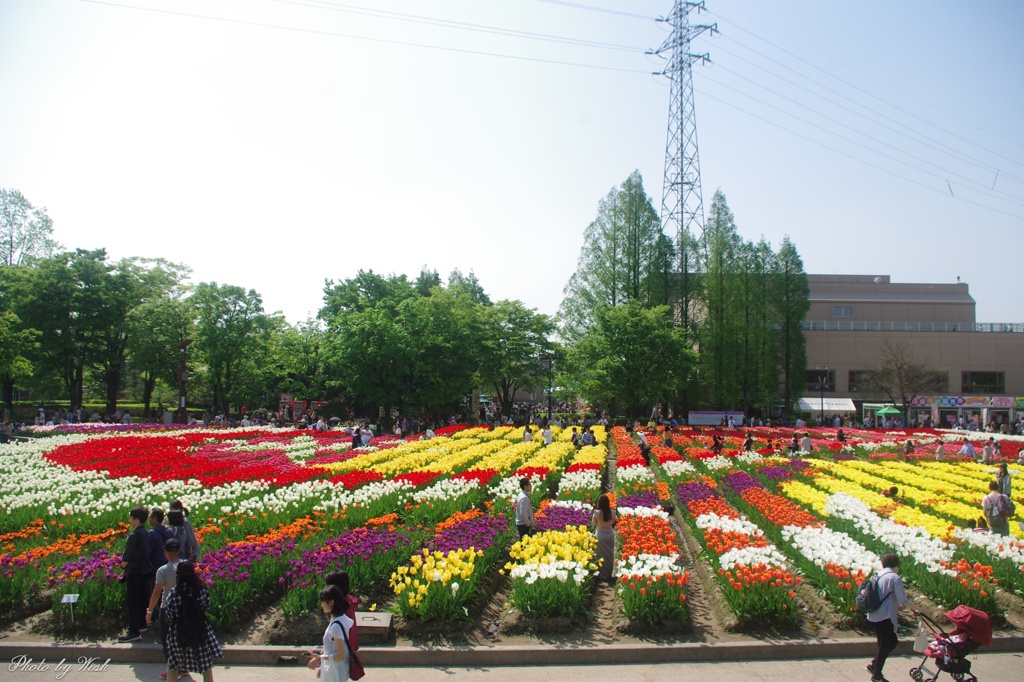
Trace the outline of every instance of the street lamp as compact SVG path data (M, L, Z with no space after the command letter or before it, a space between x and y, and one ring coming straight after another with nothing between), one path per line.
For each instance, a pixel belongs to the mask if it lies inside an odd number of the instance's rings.
M186 404L187 361L187 348L192 343L192 339L185 339L177 346L181 353L181 358L178 373L178 381L179 395L176 418L177 423L184 424L188 423Z
M546 355L541 357L542 366L547 370L549 375L548 398L548 415L547 417L549 425L551 423L553 414L552 405L553 381L553 366L554 356L550 355Z
M829 368L826 364L823 369L816 366L816 370L818 371L818 387L820 394L821 416L820 414L821 425L825 426L824 395L824 391L828 384L828 372Z

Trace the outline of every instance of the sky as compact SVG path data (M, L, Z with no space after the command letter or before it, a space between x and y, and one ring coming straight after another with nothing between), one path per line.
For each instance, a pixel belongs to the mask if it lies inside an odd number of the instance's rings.
M268 311L281 311L292 324L317 314L326 280L345 280L361 270L416 276L424 266L441 274L473 271L492 300L517 299L543 313L556 313L600 200L637 168L656 209L661 207L669 83L657 74L664 62L648 52L665 41L667 0L0 0L0 187L19 189L34 205L47 207L57 240L69 248L106 248L110 257L161 257L191 266L193 279L256 289ZM1024 3L1008 0L864 0L854 3L825 0L707 0L705 13L691 15L691 23L716 24L691 44L712 61L694 67L695 103L704 205L718 188L725 194L742 238L779 244L788 234L810 273L890 274L894 282L969 282L980 322L1022 322L1020 275L1024 222Z

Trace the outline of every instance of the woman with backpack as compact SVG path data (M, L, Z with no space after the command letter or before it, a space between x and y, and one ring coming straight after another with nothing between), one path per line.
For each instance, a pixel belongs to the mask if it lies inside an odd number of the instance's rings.
M184 508L180 500L173 500L167 514L167 519L172 536L179 541L183 559L195 563L200 557L200 546L193 527L188 519L188 510Z
M209 591L196 573L194 563L183 561L176 567L176 584L169 594L165 608L168 621L167 644L167 682L177 682L180 670L198 671L202 673L204 682L213 682L213 660L223 656L221 648L206 618L206 613L210 605Z
M873 610L867 612L867 620L872 623L875 629L877 645L876 657L867 666L867 670L872 676L872 682L886 682L882 672L886 659L898 644L897 630L898 622L898 608L905 604L913 604L906 594L902 579L899 574L900 560L895 553L886 553L881 558L882 571L874 578L877 594L880 604ZM916 609L911 609L916 613Z
M988 522L991 532L1004 536L1009 536L1009 521L1015 511L1012 502L1008 496L1000 492L1000 483L992 480L989 485L990 492L982 499L982 506L984 515Z

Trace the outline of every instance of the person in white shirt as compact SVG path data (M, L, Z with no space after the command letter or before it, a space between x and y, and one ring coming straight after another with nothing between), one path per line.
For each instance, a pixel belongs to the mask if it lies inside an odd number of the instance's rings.
M967 438L965 438L962 446L958 452L958 454L963 455L968 455L973 458L977 454L975 449L972 445Z
M812 451L812 442L809 433L805 433L801 441L801 451L809 453Z
M876 657L866 667L872 675L872 682L881 682L885 680L882 673L886 659L898 644L897 630L898 618L898 608L905 604L909 605L913 604L906 594L902 580L899 574L900 560L894 553L886 553L881 558L882 570L878 576L878 589L882 602L878 609L867 613L867 620L875 626L877 645ZM911 609L916 613L916 609Z
M550 445L553 441L553 434L552 430L549 426L545 426L541 433L544 441L545 446Z
M322 611L330 616L331 620L324 633L322 654L318 656L320 669L317 676L323 682L342 682L349 679L350 666L349 645L348 641L354 622L346 613L349 604L340 590L336 585L329 585L319 593Z
M523 438L523 442L531 442L533 439L533 434L531 429L529 425L524 426Z
M516 501L516 524L520 539L527 535L532 534L534 523L534 517L530 495L532 489L532 485L529 477L524 477L520 479L521 491Z

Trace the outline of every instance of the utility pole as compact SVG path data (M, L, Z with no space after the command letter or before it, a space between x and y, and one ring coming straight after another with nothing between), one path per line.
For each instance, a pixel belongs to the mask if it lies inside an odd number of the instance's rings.
M187 348L192 343L192 339L185 339L177 346L181 352L178 373L178 383L179 395L175 418L175 422L181 424L188 424L188 416L186 406L187 370Z
M691 51L691 41L706 31L717 32L717 24L690 24L690 13L706 11L704 0L697 2L676 0L669 16L657 19L671 26L672 31L660 47L648 52L666 59L665 67L655 74L667 77L670 81L670 94L661 217L663 233L674 236L679 255L680 283L680 320L685 332L690 330L690 274L699 270L700 266L695 254L688 245L693 239L699 244L703 238L704 218L692 76L693 62L706 63L710 61L708 53L696 54Z

